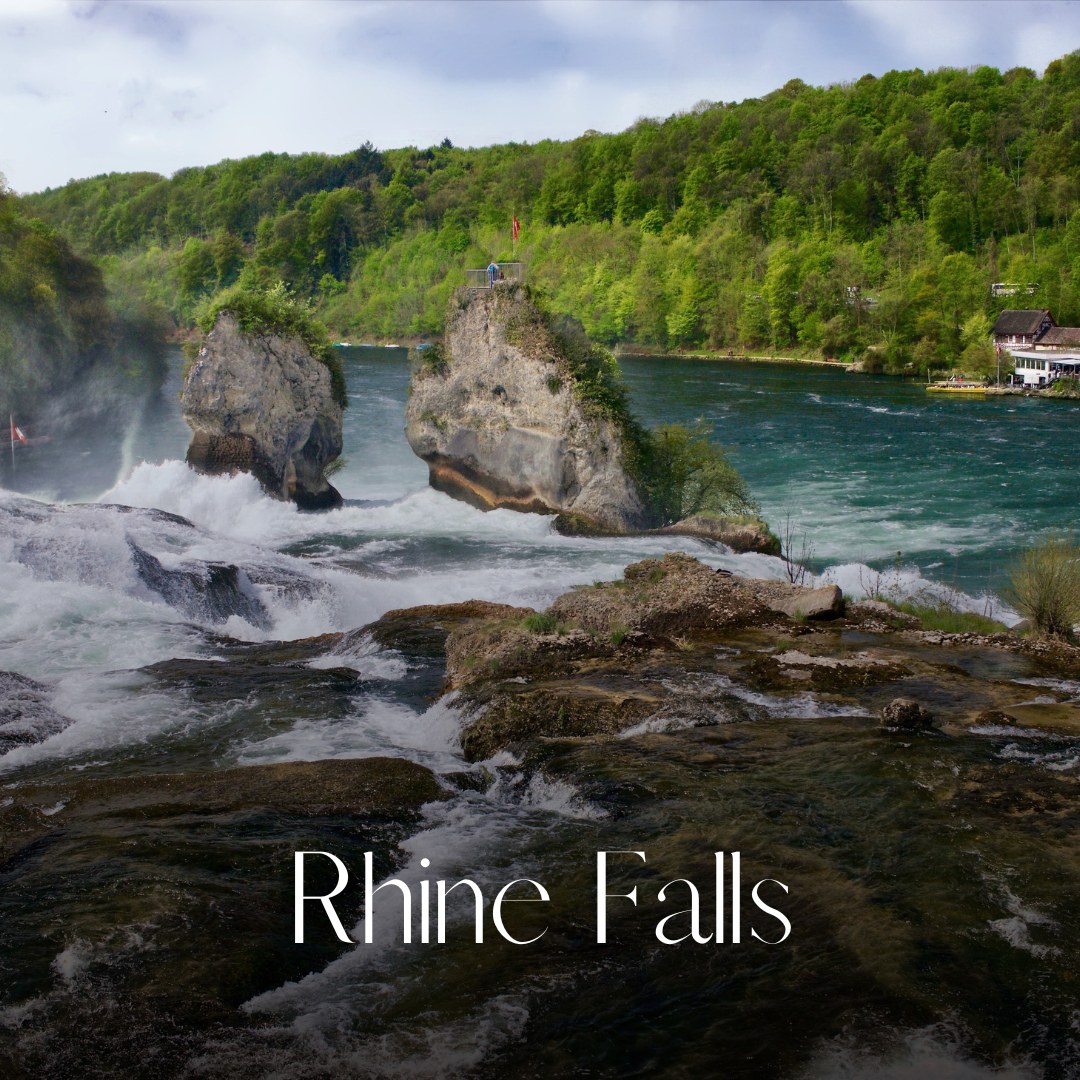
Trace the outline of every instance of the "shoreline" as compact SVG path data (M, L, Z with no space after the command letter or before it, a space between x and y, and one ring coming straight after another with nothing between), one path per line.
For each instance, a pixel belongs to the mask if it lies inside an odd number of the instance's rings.
M741 362L786 365L806 365L843 371L853 373L863 373L854 365L835 360L739 353L723 353L704 351L683 352L679 351L659 351L635 345L628 346L616 345L610 349L617 359L628 357L650 357L662 359L682 359L712 362Z

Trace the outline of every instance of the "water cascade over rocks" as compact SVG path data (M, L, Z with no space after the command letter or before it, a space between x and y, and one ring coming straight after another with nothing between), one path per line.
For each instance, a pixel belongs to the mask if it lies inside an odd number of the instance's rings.
M341 505L341 496L325 477L324 468L342 452L342 406L334 399L330 371L312 355L299 336L242 332L235 319L223 310L185 378L181 401L183 416L194 432L186 459L197 470L212 474L241 471L253 474L271 497L292 501L305 510L329 509Z
M55 505L0 491L0 1076L178 1078L204 1077L693 1076L721 1071L727 1080L901 1076L988 1079L1080 1076L1074 976L1080 962L1080 650L1003 633L944 633L887 604L859 602L866 588L899 599L940 585L920 572L955 541L965 585L984 581L984 548L1000 563L1023 524L1064 527L1075 504L1075 469L1007 439L1006 424L1060 446L1076 416L1030 400L932 403L917 384L853 382L840 372L629 360L641 414L657 423L728 414L771 511L798 497L823 554L816 589L794 587L781 561L676 536L561 537L535 514L483 513L423 486L427 471L399 437L407 380L400 351L348 355L354 397L342 509L315 516L263 495L254 476L203 476L180 461L189 436L178 420L132 450L135 470L91 505ZM336 935L319 900L307 900L305 942L295 942L294 852L332 852L351 872L334 904L352 944ZM656 928L716 930L716 852L742 852L742 938L663 945ZM476 942L470 890L449 896L446 942L419 940L424 887L437 925L436 883L469 879L482 891L485 941ZM551 902L512 907L508 927L538 941L517 947L495 933L491 900L510 879L542 882ZM370 851L375 882L393 876L411 891L412 941L396 887L379 893L372 944L365 939L363 871ZM597 941L598 852L610 853L609 942ZM936 464L932 483L889 449L897 431ZM331 893L338 875L327 857L307 859L309 894ZM767 878L763 893L792 923L790 938L752 902L751 882ZM42 447L67 472L89 459L57 440ZM985 472L988 445L1012 488L964 482ZM850 446L867 447L866 476L855 475ZM943 474L957 502L929 497ZM890 572L890 547L914 556Z

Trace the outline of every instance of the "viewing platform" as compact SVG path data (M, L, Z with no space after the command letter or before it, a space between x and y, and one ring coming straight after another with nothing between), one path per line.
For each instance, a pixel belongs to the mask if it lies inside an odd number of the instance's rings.
M502 284L523 284L525 280L525 273L524 264L519 261L491 263L487 268L466 270L466 287L474 290L489 289Z

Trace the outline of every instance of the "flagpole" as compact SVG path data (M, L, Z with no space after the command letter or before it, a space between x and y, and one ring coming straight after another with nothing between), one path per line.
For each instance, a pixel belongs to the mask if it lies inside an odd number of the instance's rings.
M12 475L14 479L15 467L15 428L13 418L13 414L9 414L9 434L11 441Z

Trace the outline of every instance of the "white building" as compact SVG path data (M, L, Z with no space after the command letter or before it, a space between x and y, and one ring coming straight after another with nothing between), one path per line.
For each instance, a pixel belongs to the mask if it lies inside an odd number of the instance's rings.
M1032 388L1045 387L1061 378L1080 378L1080 351L1037 351L1033 349L1009 349L1016 364L1012 384Z

